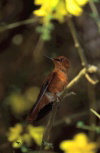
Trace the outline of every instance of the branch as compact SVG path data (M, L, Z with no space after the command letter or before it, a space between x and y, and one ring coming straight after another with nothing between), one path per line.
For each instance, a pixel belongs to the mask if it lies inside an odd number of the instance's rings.
M53 102L52 110L48 120L48 122L45 128L44 134L43 135L42 144L40 148L40 152L38 153L42 153L43 148L45 151L45 147L49 148L53 148L53 147L52 143L49 142L50 138L50 134L53 126L54 125L54 121L58 106L59 103L55 101L56 102Z
M84 76L88 75L88 73L96 73L98 70L96 66L92 65L90 66L89 66L88 70L87 68L83 68L73 80L68 84L63 92L62 92L61 96L63 99L66 95L66 94L70 88L71 88ZM91 79L92 80L87 80L92 84L96 84L97 82L97 80L95 81ZM88 79L88 78L87 77L87 79ZM89 79L90 79L90 78L89 77Z
M68 19L68 23L70 31L72 35L75 45L75 47L76 47L81 60L82 66L86 66L85 67L87 66L87 61L84 54L84 51L79 41L79 40L76 29L75 28L74 24L70 16Z
M87 110L76 113L73 114L68 116L64 116L62 119L55 121L54 126L55 127L60 125L64 123L68 125L70 124L72 124L70 125L75 124L75 122L81 120L82 117L83 120L88 117L86 116L89 115L89 111L87 108ZM95 113L96 117L98 114L100 118L100 116L95 110L91 108L90 111L94 113L96 112L96 115ZM99 111L100 107L100 105L96 105L96 110ZM95 112L93 112L94 110ZM99 104L99 103L98 102L98 104Z
M91 108L90 111L100 119L100 114L95 111L95 110Z
M84 124L85 123L80 123L82 124L78 123L77 126L77 128L81 128L82 129L87 130L92 133L95 132L97 132L97 134L100 133L100 127L92 124L92 125L89 126Z
M34 62L37 63L38 63L42 60L43 56L42 55L44 51L43 48L44 46L44 42L41 37L40 37L36 45L34 50L33 51Z
M84 54L84 51L80 43L77 32L74 24L71 17L68 18L68 23L70 30L71 33L75 44L75 48L76 47L81 60L82 66L86 68L87 70L88 71L89 71L90 65L88 63L86 58ZM95 85L98 81L97 79L96 81L91 78L87 72L85 76L86 78L91 84ZM97 67L93 66L92 68L91 66L91 69L95 69L96 68L97 70Z
M39 20L36 18L30 18L32 19L28 19L21 21L20 21L6 25L0 25L0 32L2 32L6 30L12 29L20 26L29 24L37 22Z
M93 16L97 25L98 29L99 33L100 31L100 19L99 14L95 5L93 1L94 0L89 0L89 4L94 16Z
M96 97L95 90L95 86L94 86L88 82L87 85L87 91L89 104L89 108L93 108L96 109ZM89 113L89 125L91 126L92 125L96 126L96 116L91 113ZM95 132L91 132L90 130L89 135L92 141L93 139L94 141L95 136Z

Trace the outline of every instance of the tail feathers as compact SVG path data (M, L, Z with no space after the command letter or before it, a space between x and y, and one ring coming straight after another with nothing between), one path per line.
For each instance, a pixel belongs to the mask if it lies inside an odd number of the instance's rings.
M36 120L39 113L41 109L42 109L47 105L50 103L48 98L44 95L42 99L41 98L41 102L40 100L38 104L38 102L34 105L36 106L33 106L32 110L27 118L27 121L32 123L32 122Z

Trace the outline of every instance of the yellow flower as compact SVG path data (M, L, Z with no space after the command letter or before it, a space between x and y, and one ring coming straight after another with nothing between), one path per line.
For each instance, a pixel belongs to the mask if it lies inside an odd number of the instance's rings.
M7 135L8 135L8 140L11 142L17 140L20 136L23 130L23 128L21 124L16 124L15 127L11 127Z
M22 94L18 92L12 92L10 96L8 98L9 104L11 108L11 110L14 114L15 115L19 115L23 114L32 107L36 100L39 92L39 88L35 86L34 87L28 88L24 94Z
M28 126L24 127L20 124L16 124L15 126L10 128L8 134L7 132L8 140L8 141L12 142L12 146L15 148L19 148L24 144L28 145L29 147L31 144L33 139L35 141L37 145L41 145L43 133L44 132L44 128L42 127L35 127L31 125L26 125Z
M39 16L46 16L52 12L55 8L59 0L50 0L52 1L48 0L41 0L39 3L39 0L36 0L35 3L36 4L40 4L41 6L41 8L40 9L35 11L35 14Z
M97 146L95 145L97 144L93 142L89 142L88 137L83 133L78 133L80 134L75 135L73 139L74 140L66 140L61 142L60 147L65 153L95 153L95 150Z
M81 6L85 5L88 1L89 0L76 0L77 4Z
M23 139L20 135L17 140L12 143L12 147L15 148L20 148L22 146L23 142Z
M32 139L29 133L25 133L24 135L23 133L22 139L23 137L23 142L25 142L29 147L31 145Z
M70 14L77 16L81 15L82 11L82 8L77 4L75 0L66 0L66 8Z
M35 141L38 145L41 145L43 135L44 129L43 127L35 127L31 125L28 126L28 131L31 136Z
M19 93L14 93L16 92L12 93L9 97L9 103L11 107L12 112L16 115L17 114L21 114L25 111L26 105L24 97Z
M53 15L55 19L59 19L59 21L63 21L64 20L64 16L68 14L67 9L66 11L65 3L64 5L63 1L59 1L58 5L57 6L57 10L58 10L60 11L55 11L55 13L53 13Z
M37 5L41 5L41 6L38 10L34 11L34 14L38 16L47 17L49 15L53 16L51 17L57 19L60 21L64 20L64 16L67 15L71 14L76 16L80 16L83 11L82 6L83 6L89 1L87 0L64 0L66 1L60 0L35 0L35 4Z

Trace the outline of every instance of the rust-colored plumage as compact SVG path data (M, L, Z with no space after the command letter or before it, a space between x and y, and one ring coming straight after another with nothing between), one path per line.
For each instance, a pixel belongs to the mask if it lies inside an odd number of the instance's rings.
M55 66L53 70L48 76L43 83L38 97L36 102L32 109L32 110L29 115L27 119L31 122L37 119L38 114L41 110L42 109L47 105L55 101L57 97L58 96L59 96L61 92L62 92L64 88L68 83L68 74L67 76L69 65L69 61L66 57L62 56L58 56L60 57L53 58L51 59L53 62Z

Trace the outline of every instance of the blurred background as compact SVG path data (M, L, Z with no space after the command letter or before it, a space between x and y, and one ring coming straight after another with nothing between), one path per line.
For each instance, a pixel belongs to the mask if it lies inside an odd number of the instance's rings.
M67 21L60 23L55 20L52 21L54 28L51 32L51 39L47 41L40 41L40 35L36 29L40 25L38 17L34 16L33 11L37 9L32 0L0 0L0 153L14 153L10 143L7 140L6 134L10 127L14 126L17 123L23 122L36 100L38 94L42 83L45 77L52 71L53 67L52 62L47 59L44 55L51 57L55 57L60 55L65 56L69 59L71 64L69 70L68 77L70 82L79 72L82 68L81 61L74 43ZM65 100L61 103L56 115L54 127L51 134L51 139L54 145L54 152L62 152L59 148L59 144L62 140L67 139L72 139L74 135L79 132L83 132L87 133L92 141L99 143L99 134L97 134L95 130L88 130L85 125L89 126L93 125L100 127L100 121L95 115L90 112L90 108L94 109L100 114L100 84L99 82L95 85L90 84L84 76L78 83L71 88L71 91L75 92L77 95L72 95L64 99ZM72 18L83 48L85 56L89 64L96 65L100 70L100 34L97 27L96 23L94 19L91 15L91 11L88 3L84 8L84 12L81 16ZM35 19L29 24L25 24L19 25L20 22L27 19ZM37 124L40 125L45 125L48 118L48 115ZM93 75L92 77L100 80L100 73ZM100 11L100 4L99 2L95 5L99 13ZM18 21L18 26L12 27L10 25ZM77 124L85 124L82 126L77 127ZM22 152L18 149L15 149L15 152Z

